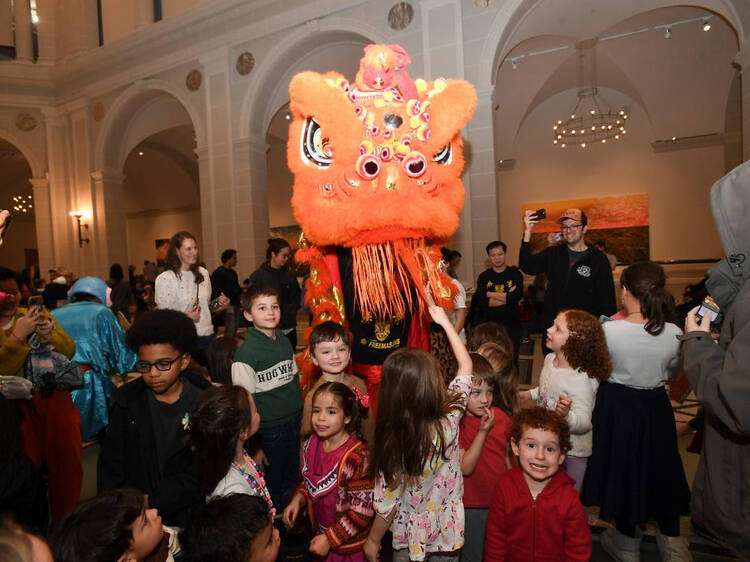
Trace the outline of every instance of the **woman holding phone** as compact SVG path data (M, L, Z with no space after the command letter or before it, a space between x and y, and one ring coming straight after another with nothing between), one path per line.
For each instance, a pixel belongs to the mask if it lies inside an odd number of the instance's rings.
M210 303L211 285L209 273L205 268L199 265L199 253L195 237L187 232L181 231L172 236L166 258L166 270L157 277L155 284L155 301L158 308L178 310L185 313L195 324L201 349L207 349L214 337L214 329L211 319L212 312L217 312L229 305L229 300L223 293L217 298L215 303Z

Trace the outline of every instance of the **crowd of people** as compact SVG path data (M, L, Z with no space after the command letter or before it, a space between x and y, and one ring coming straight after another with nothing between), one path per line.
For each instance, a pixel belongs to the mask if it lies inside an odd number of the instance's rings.
M163 272L152 272L155 306L129 320L132 290L121 266L112 266L110 283L89 276L76 280L63 268L37 296L14 271L0 267L0 506L11 515L0 522L0 559L19 560L96 561L269 561L290 559L302 550L319 561L374 561L389 550L393 560L589 560L593 551L586 506L599 506L600 517L614 524L600 535L601 546L616 560L639 560L643 525L655 520L662 560L691 560L679 518L690 513L690 493L678 449L675 421L665 385L678 369L683 348L685 370L705 410L705 445L692 505L696 529L748 558L747 532L748 434L747 323L750 286L738 255L744 255L750 232L742 219L719 229L729 257L710 271L706 286L726 314L718 344L714 343L710 315L687 311L684 331L674 323L674 300L667 290L664 269L652 262L632 263L621 272L618 311L610 259L584 240L589 220L580 209L569 209L559 218L561 241L534 254L529 243L539 217L527 211L519 268L506 264L506 244L498 240L486 246L490 267L479 276L469 311L462 286L456 279L454 312L430 305L434 353L408 347L392 352L383 364L376 408L362 379L351 373L351 333L330 320L314 326L307 339L316 374L303 389L295 356L300 287L287 265L292 248L282 239L270 239L266 259L243 290L236 272L236 250L227 250L212 275L201 264L195 237L184 231L172 236ZM517 364L524 283L522 273L548 276L541 323L546 354L537 387L519 389ZM80 502L82 442L98 439L97 497ZM714 209L725 209L750 180L742 175L715 188ZM461 254L445 250L443 271L454 274Z

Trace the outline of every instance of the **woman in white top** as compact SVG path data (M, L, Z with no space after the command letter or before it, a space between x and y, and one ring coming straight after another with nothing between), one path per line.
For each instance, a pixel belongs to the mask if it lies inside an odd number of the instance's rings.
M209 304L211 293L211 285L208 271L199 265L199 254L195 237L187 232L181 231L172 236L166 258L166 270L155 279L155 301L158 308L178 310L185 313L195 324L201 348L206 349L214 337L214 329L211 318L211 310ZM229 299L222 293L218 298L214 313L223 310L229 303Z
M600 386L593 414L593 453L589 461L582 497L583 505L599 505L601 519L614 520L616 526L602 534L601 544L616 560L638 560L640 555L641 524L654 519L661 529L657 541L663 560L689 560L689 553L680 536L680 515L688 514L690 494L678 448L673 411L664 384L676 373L681 329L667 320L674 314L674 299L665 289L665 274L660 266L651 262L638 262L628 267L621 276L621 300L627 316L622 320L607 322L603 326L612 363L611 379Z

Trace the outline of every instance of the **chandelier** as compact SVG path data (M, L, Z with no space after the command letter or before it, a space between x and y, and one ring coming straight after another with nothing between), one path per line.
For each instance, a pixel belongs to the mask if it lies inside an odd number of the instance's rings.
M18 195L13 197L13 208L15 211L27 214L33 209L33 196L29 194L30 195Z
M625 126L628 116L626 109L622 108L618 111L613 110L599 93L596 84L596 60L594 48L599 39L595 37L576 42L575 46L578 51L578 98L575 106L567 119L559 119L553 126L553 144L563 148L570 146L578 146L582 148L598 143L605 144L610 141L616 141L623 137L627 131ZM587 56L590 60L590 86L585 86L584 75L584 63Z

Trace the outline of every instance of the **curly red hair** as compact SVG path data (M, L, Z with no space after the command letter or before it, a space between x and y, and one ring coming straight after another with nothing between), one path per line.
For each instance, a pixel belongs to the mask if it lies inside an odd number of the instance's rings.
M541 429L553 433L557 436L561 453L566 453L571 449L570 434L570 429L566 420L553 411L540 406L520 409L513 417L513 423L510 434L510 437L516 444L520 443L524 429Z
M572 368L581 370L590 377L602 382L606 381L611 373L612 367L604 332L598 319L588 312L573 309L561 311L565 317L569 334L567 341L562 347L562 351L566 359Z

